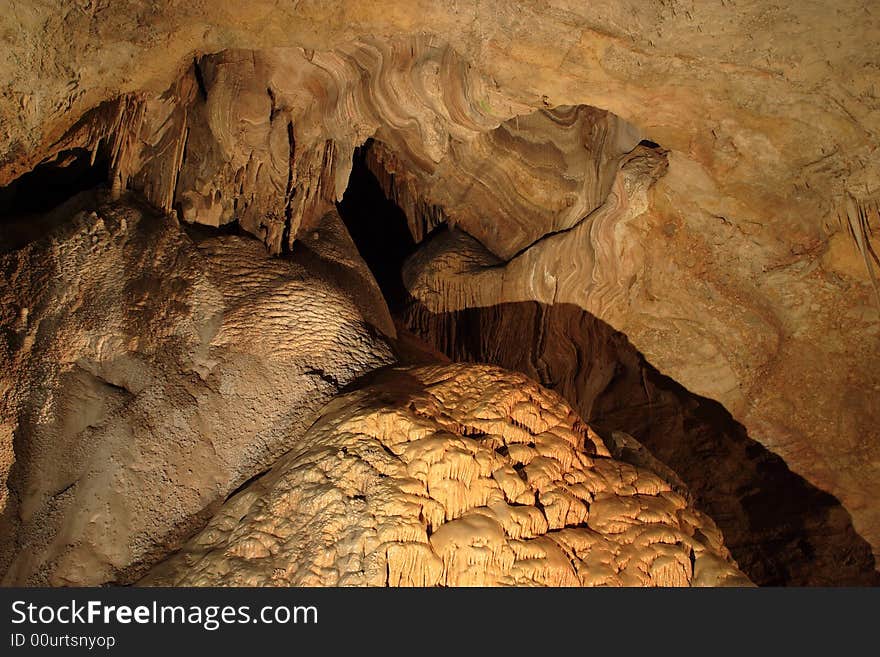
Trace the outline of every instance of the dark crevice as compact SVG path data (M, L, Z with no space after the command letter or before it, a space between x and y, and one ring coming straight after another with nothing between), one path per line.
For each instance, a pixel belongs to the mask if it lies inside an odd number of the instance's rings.
M57 155L41 163L0 190L0 222L23 218L46 213L80 193L106 184L109 177L109 159L105 148L99 148L92 163L92 153L83 147L60 151Z
M49 498L56 498L61 496L74 487L78 482L78 480L65 485L57 491L49 494Z
M294 184L294 176L296 152L296 141L293 121L287 122L287 134L289 154L289 158L285 196L285 204L284 208L285 220L285 224L282 233L281 247L283 253L290 254L290 237L291 227L293 220L293 208L292 203L296 193L296 188Z
M233 221L219 226L212 226L204 224L193 223L189 223L181 221L180 225L183 230L193 242L197 243L217 237L228 236L235 236L244 238L248 240L257 240L257 237L243 229L237 221Z
M371 144L372 139L362 147L356 149L349 183L342 200L337 206L339 213L358 249L374 276L392 313L401 311L409 297L402 279L402 270L405 259L414 252L417 246L410 233L405 214L395 203L386 197L379 182L369 169L366 161L367 151Z
M203 101L207 100L208 95L203 73L200 64L198 57L193 62L193 72L197 85L200 99Z
M224 500L224 503L250 487L254 483L268 473L269 469L268 468L261 471L244 481L232 491L228 493Z
M327 383L328 383L337 389L341 387L338 380L334 375L328 373L321 369L317 368L308 368L303 373L309 376L316 376Z

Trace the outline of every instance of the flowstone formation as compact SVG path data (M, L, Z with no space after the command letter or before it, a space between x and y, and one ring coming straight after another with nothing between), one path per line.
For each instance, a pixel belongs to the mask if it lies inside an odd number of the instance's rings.
M488 363L519 371L561 395L604 440L615 458L651 469L673 485L673 490L688 490L696 507L713 519L723 534L725 545L751 580L760 585L880 585L870 546L853 528L851 518L836 498L812 485L787 467L784 461L751 438L718 403L694 395L650 366L625 336L573 304L508 303L437 314L413 300L404 313L407 328L454 361Z
M292 258L273 258L253 238L233 235L191 239L178 223L141 205L108 203L92 211L57 210L58 225L20 249L0 254L0 332L5 338L0 344L0 503L4 512L0 564L5 584L91 585L126 581L198 530L231 490L268 467L290 447L290 439L308 427L319 408L342 387L365 372L393 361L392 350L380 329L394 332L381 296L336 215L328 215L309 241Z
M267 473L229 500L199 535L140 582L151 585L367 585L376 586L547 585L708 586L749 584L731 559L714 524L654 472L612 459L604 445L560 397L519 374L488 366L453 364L384 370L372 376L362 388L335 398L291 450Z

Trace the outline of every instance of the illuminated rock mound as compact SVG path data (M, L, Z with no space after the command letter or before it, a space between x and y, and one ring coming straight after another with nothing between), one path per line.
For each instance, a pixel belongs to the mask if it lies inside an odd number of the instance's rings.
M139 205L100 205L97 212L58 211L62 223L19 250L0 254L0 336L0 451L0 569L3 584L93 585L126 580L164 556L201 527L231 490L272 464L340 388L363 373L394 361L391 349L379 330L394 331L381 296L336 216L330 213L293 258L271 258L257 240L232 234L194 241L173 221Z
M142 581L150 585L290 585L459 586L463 585L632 586L744 585L749 583L733 563L713 522L697 510L656 473L612 459L598 436L581 421L561 398L521 375L490 366L455 364L379 371L364 387L335 398L290 452L269 471L228 500L203 531Z

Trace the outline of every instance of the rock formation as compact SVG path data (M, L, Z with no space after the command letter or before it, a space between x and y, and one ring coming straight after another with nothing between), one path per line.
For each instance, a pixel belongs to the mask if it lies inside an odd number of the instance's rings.
M651 367L623 335L576 306L569 304L510 303L439 314L432 313L415 301L404 312L408 328L456 361L491 363L520 371L563 396L589 425L601 435L615 458L653 470L716 522L740 568L758 585L863 585L880 583L869 544L852 528L852 520L839 501L790 471L783 460L749 437L746 431L716 402L695 396Z
M126 580L198 529L232 490L266 468L291 447L291 438L307 428L324 402L357 376L394 360L388 342L362 318L369 317L379 329L394 331L379 293L372 300L367 293L371 280L332 213L290 259L271 258L256 240L231 234L193 242L176 222L135 204L106 204L91 212L58 211L59 226L18 250L0 255L0 285L3 368L0 372L4 525L2 554L6 584L94 584Z
M236 487L267 468L303 437L317 410L350 381L393 360L394 321L404 328L397 356L424 339L454 358L486 359L521 369L559 391L591 422L594 410L625 407L596 376L590 336L567 334L566 315L581 313L622 335L641 360L634 370L675 380L677 393L720 405L738 429L683 428L678 446L646 429L628 454L689 486L702 510L741 510L754 479L803 497L790 507L799 527L731 526L735 545L760 544L747 559L752 578L769 583L865 583L880 559L880 260L875 234L880 227L880 104L877 87L880 14L869 0L834 3L658 0L418 2L155 2L16 2L0 18L5 57L0 64L0 224L4 278L0 283L0 490L4 527L0 564L6 582L79 583L133 580L198 530ZM385 195L402 210L413 248L397 292L412 296L407 316L394 316L338 217L358 147L362 156ZM562 324L539 324L576 347L551 381L539 361L493 346L465 347L470 337L444 323L474 311L484 332L510 306L556 308ZM736 487L718 485L681 447L700 434L727 456L759 444L752 456L727 462L723 469L747 474ZM366 212L350 235L382 242L379 218ZM811 525L809 548L794 549L802 525ZM839 546L848 562L835 574L831 546ZM780 536L786 536L784 556L766 556ZM74 195L103 183L100 199ZM830 579L808 580L812 562ZM813 540L826 530L829 538L817 552ZM680 401L689 414L703 401ZM615 446L613 422L602 437ZM528 316L518 309L500 324Z
M435 167L425 170L383 142L378 142L369 151L373 172L382 182L387 194L404 209L414 238L419 242L440 222L459 225L500 258L509 259L547 234L569 229L602 205L610 191L622 158L633 150L640 140L639 130L612 114L585 106L541 110L510 119L492 130L463 143L452 143L449 152Z
M370 585L374 586L549 585L711 586L748 584L729 557L716 527L655 473L611 459L602 442L559 397L522 376L489 366L458 365L395 369L377 374L369 386L336 398L290 451L270 471L227 502L202 533L169 560L155 568L142 583L165 585Z

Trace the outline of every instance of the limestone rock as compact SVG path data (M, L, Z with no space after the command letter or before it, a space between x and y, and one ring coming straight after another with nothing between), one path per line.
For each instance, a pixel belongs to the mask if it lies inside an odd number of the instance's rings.
M436 234L405 265L404 280L413 297L430 312L441 313L514 302L575 305L624 333L658 370L673 377L696 394L720 401L754 438L783 457L796 472L840 499L851 513L857 530L877 549L875 530L880 515L877 461L873 455L880 444L875 439L880 406L875 403L880 344L875 338L877 312L866 285L852 298L842 293L851 289L834 272L820 270L817 259L822 247L805 261L795 260L763 273L744 290L712 255L702 255L704 240L688 228L670 228L658 198L670 174L666 173L670 154L641 145L625 156L605 203L572 228L549 235L505 262L469 234L458 228ZM752 302L767 293L783 303ZM677 245L666 250L657 248L669 239Z
M482 133L463 143L452 143L450 151L439 164L427 171L381 142L370 150L372 169L387 192L406 212L412 234L418 242L441 220L462 228L500 258L508 259L546 235L568 229L602 205L609 193L622 158L633 150L640 140L640 130L612 114L584 106L540 110L510 119L490 132Z
M655 472L716 523L741 570L756 584L776 586L859 586L880 584L870 544L855 531L851 516L837 498L811 484L789 468L783 460L756 441L718 403L693 394L651 366L624 335L573 304L544 305L534 302L510 303L436 314L413 300L405 313L407 329L458 362L489 363L518 371L563 396L602 438L614 458Z
M561 398L520 375L491 366L453 364L387 370L371 376L363 388L335 398L293 448L270 471L228 501L197 537L140 582L152 585L371 585L375 586L548 585L653 585L668 586L749 584L730 557L715 526L656 474L612 459L602 443Z
M386 339L362 319L371 316L379 328L394 333L383 300L373 284L336 217L327 215L312 239L288 258L272 258L254 238L230 235L192 241L176 221L134 204L107 204L92 212L60 213L61 225L22 248L0 254L0 335L0 431L0 491L3 514L2 568L6 584L97 584L128 580L199 528L232 489L269 467L308 425L324 402L357 376L394 360Z
M0 12L4 57L0 67L0 202L40 165L58 171L90 162L104 168L114 196L137 190L160 210L197 224L241 227L279 254L291 251L322 222L344 190L354 148L374 139L374 169L408 212L412 230L419 240L446 221L464 231L453 238L470 261L439 262L444 242L424 247L419 293L438 311L515 301L574 304L625 334L649 362L693 392L719 402L760 442L808 480L841 500L880 561L880 291L876 235L880 220L880 102L877 91L880 50L880 16L871 0L824 2L577 0L363 2L359 0L180 3L173 0L97 2L15 2L14 11Z

